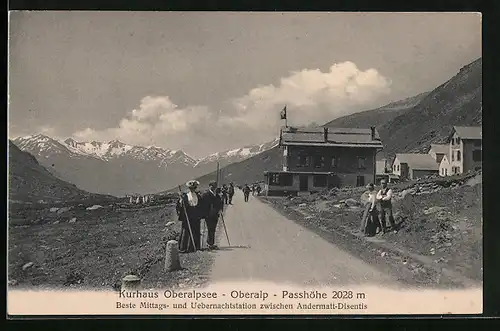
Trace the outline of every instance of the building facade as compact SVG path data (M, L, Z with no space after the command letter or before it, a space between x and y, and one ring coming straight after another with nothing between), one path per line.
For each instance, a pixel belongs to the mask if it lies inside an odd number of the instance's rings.
M451 170L450 163L448 159L448 155L445 155L442 159L439 165L439 172L440 176L447 176L451 174Z
M439 165L433 157L429 154L405 153L407 154L396 154L392 166L393 174L397 176L403 180L412 180L424 177L438 174L439 170Z
M265 189L268 195L296 194L300 192L315 192L327 188L350 186L364 186L370 182L374 183L376 178L376 153L383 148L382 143L375 128L368 129L320 128L283 128L280 133L280 147L283 153L282 172L265 172L266 180Z
M454 126L448 140L449 144L449 151L450 175L462 174L471 171L482 169L482 127L468 127Z

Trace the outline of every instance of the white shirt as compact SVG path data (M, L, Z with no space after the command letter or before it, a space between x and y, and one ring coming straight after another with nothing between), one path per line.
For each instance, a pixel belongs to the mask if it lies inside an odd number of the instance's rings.
M367 191L363 194L362 201L364 201L365 206L366 204L370 204L370 205L372 209L375 207L376 199L376 195L375 191Z
M197 206L198 202L198 197L196 193L191 191L190 190L187 194L188 202L189 205L195 207L193 206Z
M391 201L392 195L392 189L388 189L385 196L382 195L382 190L378 191L377 195L377 199L379 200L386 201Z

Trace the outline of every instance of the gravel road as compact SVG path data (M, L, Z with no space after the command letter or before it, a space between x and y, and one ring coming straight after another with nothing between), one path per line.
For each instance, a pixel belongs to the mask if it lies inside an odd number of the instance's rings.
M340 248L283 216L268 205L251 196L249 202L244 202L242 191L237 191L233 200L233 205L228 206L225 215L225 221L231 245L229 247L222 225L218 230L220 251L217 252L211 274L211 283L217 283L225 281L266 281L291 284L299 286L356 285L379 285L383 284L397 286L397 281L391 276L380 271L361 260L340 249Z

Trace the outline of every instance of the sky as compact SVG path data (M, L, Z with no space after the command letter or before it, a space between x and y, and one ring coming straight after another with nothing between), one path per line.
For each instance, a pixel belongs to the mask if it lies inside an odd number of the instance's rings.
M463 66L481 57L481 16L475 13L341 13L147 12L49 12L10 12L9 32L9 138L41 133L60 139L71 137L79 141L106 141L117 139L129 144L180 149L194 157L202 157L215 152L270 141L276 137L282 124L278 113L287 104L289 125L320 124L348 114L371 109L434 89L455 75Z

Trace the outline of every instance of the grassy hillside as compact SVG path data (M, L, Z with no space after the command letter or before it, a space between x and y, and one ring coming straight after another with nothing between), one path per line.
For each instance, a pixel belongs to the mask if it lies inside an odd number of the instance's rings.
M246 160L236 163L234 163L222 168L222 178L220 178L220 183L227 183L232 182L243 185L246 183L251 183L263 180L263 173L267 170L281 170L282 155L280 152L279 148L276 147L271 149ZM212 180L216 180L216 171L213 172L198 178L202 186L206 186Z
M409 111L402 114L388 121L380 127L379 132L385 146L385 152L388 156L392 156L397 152L426 152L431 143L443 143L454 125L463 126L480 126L482 122L482 60L479 59L461 69L459 73L451 79L431 92Z
M101 197L97 195L91 194L78 188L74 185L66 182L56 177L45 168L39 164L35 157L28 153L20 150L16 145L9 141L9 155L8 159L9 167L9 198L11 201L28 202L36 202L43 199L45 202L64 200L80 200L88 198Z
M366 128L369 122L368 126L373 126L380 127L394 118L406 113L414 107L424 98L430 93L426 92L406 99L391 103L387 105L374 110L369 110L356 113L333 120L325 124L325 126L332 127L362 128Z
M479 59L462 68L459 73L443 84L432 91L425 93L372 110L357 113L336 119L324 125L330 127L352 127L356 128L376 126L378 130L384 145L384 150L378 157L391 157L398 152L426 152L431 143L439 143L444 142L453 125L482 125L482 59ZM266 152L243 161L223 168L224 177L226 182L231 181L241 184L264 180L263 174L264 170L279 170L281 166L281 155L278 148L274 148ZM203 186L217 176L213 172L198 179Z

